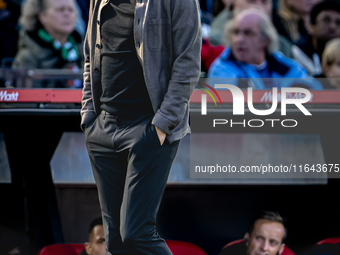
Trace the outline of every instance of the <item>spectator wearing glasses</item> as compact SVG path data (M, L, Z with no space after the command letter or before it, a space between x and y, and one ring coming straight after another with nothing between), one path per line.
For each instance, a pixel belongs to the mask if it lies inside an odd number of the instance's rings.
M235 79L236 84L240 87L247 87L250 85L256 89L266 89L274 87L284 87L293 86L294 79L269 79L264 80L261 78L304 78L308 77L306 71L297 62L286 57L281 53L277 51L278 45L278 35L273 25L268 16L261 11L256 9L248 9L240 13L228 24L226 37L229 46L221 54L214 62L211 66L208 74L208 78L228 78ZM238 78L249 78L254 83L248 84L238 83ZM312 89L322 89L321 84L305 84Z
M324 1L314 6L310 14L310 20L311 24L310 29L310 35L305 43L298 43L297 46L304 52L298 51L300 52L295 51L294 46L292 50L295 59L307 70L309 74L314 76L322 74L321 61L322 63L322 55L325 47L328 41L332 39L340 37L340 2L335 0L331 0L329 1Z
M239 0L234 2L232 11L227 8L217 16L214 20L211 25L211 32L209 36L210 43L214 45L220 45L224 44L224 28L226 23L233 18L234 14L246 9L253 8L257 8L261 10L266 14L272 19L273 7L273 0ZM278 50L282 52L286 57L293 58L293 56L291 51L292 45L290 41L282 35L278 34Z

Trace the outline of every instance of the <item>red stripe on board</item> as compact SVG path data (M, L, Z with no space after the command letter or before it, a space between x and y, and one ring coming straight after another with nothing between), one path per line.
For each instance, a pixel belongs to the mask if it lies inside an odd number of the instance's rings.
M81 102L82 94L82 90L80 89L76 89L69 90L71 89L67 89L63 90L52 90L52 102L55 103L79 103Z
M80 89L73 90L69 89L11 89L0 89L0 102L11 103L25 103L29 102L44 103L50 102L51 103L80 103L82 96L82 90Z
M43 102L41 103L47 102L51 102L51 90L47 89L43 90L25 89L0 89L0 102L6 102L10 103L19 102Z
M39 102L43 103L47 102L58 103L80 103L82 96L82 89L0 89L0 102L10 103L17 102ZM340 104L340 90L328 90L326 91L311 91L312 98L310 103L317 104ZM270 103L272 90L255 90L253 93L253 103ZM220 96L222 103L233 103L232 93L228 90L217 90L217 92ZM206 93L203 91L195 89L190 99L190 103L201 103L201 95ZM247 101L247 91L243 90L245 103ZM207 97L207 103L214 103L210 97ZM290 96L295 96L301 99L301 95L294 93Z

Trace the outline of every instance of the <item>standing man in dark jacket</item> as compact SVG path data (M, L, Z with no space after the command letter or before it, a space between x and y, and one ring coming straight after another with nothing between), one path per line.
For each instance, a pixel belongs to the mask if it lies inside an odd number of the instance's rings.
M188 103L194 84L198 81L200 70L201 35L198 0L91 0L88 28L84 48L85 59L84 74L84 83L81 114L82 118L81 125L85 133L86 143L98 189L105 232L108 254L172 254L165 242L158 234L155 227L156 216L172 162L176 154L179 142L190 130L188 124L189 108Z

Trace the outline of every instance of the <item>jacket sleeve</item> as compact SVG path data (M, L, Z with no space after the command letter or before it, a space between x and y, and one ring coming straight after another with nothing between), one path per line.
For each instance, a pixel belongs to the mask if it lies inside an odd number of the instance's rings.
M94 111L93 100L92 100L91 77L91 70L89 41L90 39L90 35L92 20L91 22L92 17L94 2L96 0L91 0L90 4L89 17L89 22L84 42L84 62L83 85L83 92L81 104L82 104L81 113L81 126L82 130L84 130L84 126L89 123L94 119L96 115Z
M183 119L186 112L190 97L200 75L200 66L201 64L200 55L202 40L202 36L199 12L199 6L197 0L171 0L172 7L171 28L174 59L169 83L167 92L161 105L154 117L152 123L168 135L170 135Z

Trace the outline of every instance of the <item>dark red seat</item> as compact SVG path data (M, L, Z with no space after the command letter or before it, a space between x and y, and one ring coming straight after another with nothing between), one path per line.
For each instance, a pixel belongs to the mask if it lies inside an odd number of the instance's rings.
M79 255L85 248L84 244L54 244L52 245L46 246L39 251L38 255Z
M322 240L317 243L317 245L328 244L335 244L340 242L340 237L335 237L337 238L329 238Z
M182 241L166 240L166 242L173 255L207 255L201 248L194 244Z
M82 252L81 251L85 249L84 244L54 244L45 247L41 249L38 255L61 255L59 254L66 255L78 255ZM172 251L173 255L208 255L199 247L191 243L180 241L166 240L166 242L170 250Z

